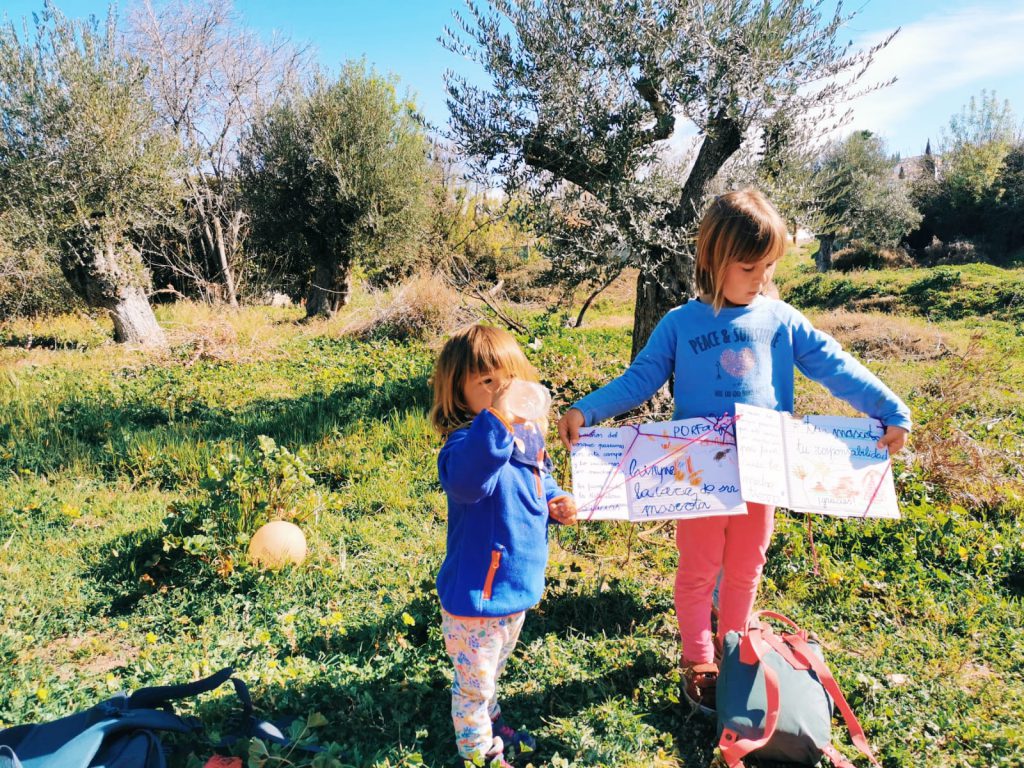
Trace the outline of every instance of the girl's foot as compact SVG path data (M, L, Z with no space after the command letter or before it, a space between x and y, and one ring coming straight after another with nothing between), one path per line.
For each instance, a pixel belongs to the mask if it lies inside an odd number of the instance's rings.
M475 768L480 765L484 768L514 768L511 764L505 760L504 753L504 745L501 737L495 736L492 741L491 747L484 756L482 764L464 758L464 765L468 768Z
M713 663L703 663L699 664L688 664L683 667L683 694L692 707L705 715L714 716L716 709L716 689L719 670L717 665Z
M492 721L492 734L502 739L505 745L512 747L516 754L525 754L534 751L536 747L536 741L532 734L525 730L516 730L505 722L500 712Z

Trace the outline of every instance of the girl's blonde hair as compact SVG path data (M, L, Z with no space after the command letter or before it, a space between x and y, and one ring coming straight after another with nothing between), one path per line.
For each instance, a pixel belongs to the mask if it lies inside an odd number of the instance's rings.
M723 286L726 270L734 262L754 263L768 257L780 258L785 251L787 230L785 223L776 209L763 193L753 187L722 194L711 203L700 224L697 235L696 280L699 291L712 296L712 305L716 313L724 304Z
M433 427L442 434L447 434L471 421L475 415L469 409L464 397L464 385L469 375L492 372L500 373L510 378L538 381L537 371L527 359L512 335L499 327L474 324L459 330L450 337L439 354L432 377L433 403L429 416Z

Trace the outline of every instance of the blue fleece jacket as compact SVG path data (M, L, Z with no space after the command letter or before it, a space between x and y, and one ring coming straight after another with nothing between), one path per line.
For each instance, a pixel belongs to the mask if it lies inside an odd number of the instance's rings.
M717 316L710 305L694 299L668 312L654 330L646 345L623 374L578 402L574 406L582 412L588 426L636 407L651 397L674 373L675 419L733 414L736 402L791 412L794 404L794 367L867 415L880 419L885 426L911 427L910 411L900 398L842 348L831 336L814 328L802 314L786 303L760 296L747 306L720 309Z
M467 617L499 617L525 610L537 604L542 596L548 552L548 501L568 495L558 487L550 473L550 463L544 451L543 435L520 434L517 447L515 432L491 411L482 411L468 427L451 432L438 457L439 478L448 500L447 552L435 582L442 607L453 615Z

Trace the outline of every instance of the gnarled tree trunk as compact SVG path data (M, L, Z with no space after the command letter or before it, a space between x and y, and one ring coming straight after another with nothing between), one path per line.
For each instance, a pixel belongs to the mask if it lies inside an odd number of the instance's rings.
M114 341L130 344L153 346L163 345L165 341L164 333L157 321L148 300L147 292L140 286L126 286L116 303L108 309L114 324Z
M351 292L351 264L347 259L339 260L336 255L322 256L316 261L313 278L307 291L306 306L306 319L318 316L332 317L342 307L348 303Z
M108 241L101 247L94 246L86 234L69 243L61 259L61 269L73 290L91 307L101 308L109 312L113 320L115 341L148 346L160 346L166 343L164 332L157 322L147 297L148 274L139 253L126 243Z
M650 253L649 267L642 269L638 277L631 356L632 361L645 345L658 321L672 308L689 300L696 291L693 253L666 254ZM669 216L666 225L695 232L697 221L708 186L729 157L739 149L742 139L740 127L733 119L721 114L709 121L706 133L694 165L683 187L678 204Z
M831 264L831 257L834 246L835 238L835 234L822 234L818 236L819 248L815 255L815 264L818 272L826 272L830 270Z

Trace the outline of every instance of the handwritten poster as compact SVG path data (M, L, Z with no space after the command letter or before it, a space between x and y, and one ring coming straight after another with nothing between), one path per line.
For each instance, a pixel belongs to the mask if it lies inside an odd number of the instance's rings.
M581 520L647 520L739 514L745 514L746 508L740 493L738 463L732 417L717 419L702 418L607 428L584 428L572 453L573 489Z
M740 482L744 500L786 507L795 511L853 517L900 518L888 451L877 448L877 442L885 431L877 419L830 416L807 416L797 419L787 413L740 404L736 404L736 434L738 449Z

